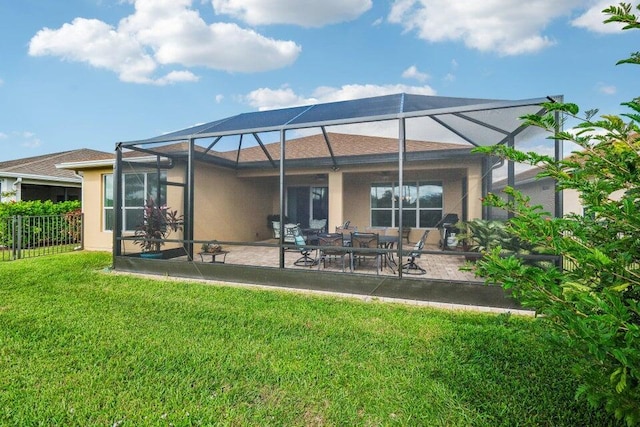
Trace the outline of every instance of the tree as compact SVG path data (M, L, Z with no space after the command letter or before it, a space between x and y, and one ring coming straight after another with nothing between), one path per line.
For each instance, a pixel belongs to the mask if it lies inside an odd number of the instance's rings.
M507 199L491 193L484 201L489 205L505 209L513 214L507 225L508 231L515 237L537 249L539 253L561 256L563 269L560 264L533 262L517 255L505 256L500 247L486 254L476 265L476 272L492 283L499 283L525 306L535 309L540 319L552 325L555 337L563 341L576 355L575 371L581 382L577 396L586 398L593 406L602 406L629 425L640 424L640 109L640 97L623 104L631 111L621 115L598 115L597 111L589 111L579 118L579 108L575 104L550 102L545 104L546 114L524 116L525 124L545 129L552 134L549 138L573 142L581 147L568 158L558 161L548 156L521 152L505 146L487 147L478 151L542 168L539 177L555 178L559 190L577 190L584 206L584 215L569 215L562 218L552 218L538 206L532 206L529 199L513 188L506 188ZM604 21L625 23L624 30L640 28L640 23L629 4L621 3L602 12L610 17ZM569 116L580 123L571 131L558 131ZM636 52L618 64L640 64L640 53Z

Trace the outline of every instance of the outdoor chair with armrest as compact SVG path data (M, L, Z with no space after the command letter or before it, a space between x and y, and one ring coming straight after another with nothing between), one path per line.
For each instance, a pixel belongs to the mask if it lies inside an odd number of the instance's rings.
M310 255L313 250L307 247L306 248L307 242L304 236L303 236L299 227L297 227L292 230L296 247L300 252L302 256L294 262L294 265L299 266L311 267L315 265L317 261L316 259L311 257Z
M342 262L342 271L345 272L345 258L348 254L348 248L344 248L343 237L342 233L326 233L318 235L319 256L318 257L318 269L320 269L321 264L325 269L327 257L332 258L330 257L340 258Z
M420 240L416 243L414 247L408 254L408 258L407 263L402 265L402 271L404 274L415 275L421 275L426 273L426 270L420 266L416 262L416 258L420 258L421 252L424 248L428 234L429 234L430 230L426 229L423 234Z
M317 233L321 233L326 231L327 219L311 219L309 222L309 229L314 231Z
M357 257L359 264L363 258L366 262L366 258L371 257L375 258L376 266L376 274L379 274L383 252L379 251L379 235L375 233L365 233L351 232L351 270L353 271L355 267L355 261Z
M338 233L343 234L346 240L350 239L350 235L352 232L356 232L358 231L358 227L353 225L352 226L350 221L346 221L345 223L339 226L336 226L336 228L335 232Z

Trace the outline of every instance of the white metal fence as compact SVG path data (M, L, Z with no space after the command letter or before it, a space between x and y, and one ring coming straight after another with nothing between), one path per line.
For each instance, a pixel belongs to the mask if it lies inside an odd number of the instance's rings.
M83 238L82 213L73 213L59 215L37 216L15 216L0 218L0 261L5 261L73 251L83 248Z

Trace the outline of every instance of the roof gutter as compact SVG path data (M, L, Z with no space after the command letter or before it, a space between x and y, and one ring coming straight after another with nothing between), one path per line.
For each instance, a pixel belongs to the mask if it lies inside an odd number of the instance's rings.
M15 178L18 180L23 180L27 179L32 180L52 182L67 183L78 183L79 181L73 178L61 178L44 175L27 174L21 173L2 172L1 175L4 177Z

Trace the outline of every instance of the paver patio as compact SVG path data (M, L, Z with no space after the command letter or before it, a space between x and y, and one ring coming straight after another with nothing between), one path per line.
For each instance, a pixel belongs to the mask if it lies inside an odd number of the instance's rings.
M424 250L430 252L422 254L421 258L416 258L416 263L426 270L426 274L417 276L413 275L410 277L429 279L460 281L481 281L473 273L459 270L465 263L465 257L451 252L442 252L435 246L426 246ZM268 267L279 267L279 249L275 247L232 245L224 245L224 249L229 251L225 259L226 264ZM341 272L343 263L338 259L329 259L325 266L316 264L310 267L297 266L293 263L302 256L299 250L291 249L285 251L285 268L304 269L322 272L326 271ZM366 262L360 263L356 261L353 273L362 274L376 274L376 265L372 259L368 259ZM383 265L379 274L385 276L397 276L397 265L393 269L388 265ZM347 255L345 265L345 274L350 274L349 263L351 259ZM200 255L195 255L195 263L203 262ZM316 260L317 255L314 249L309 255ZM205 255L204 262L210 262L212 257ZM402 257L402 262L407 262L407 257ZM397 263L397 255L393 254ZM276 241L270 241L266 243L273 243Z

